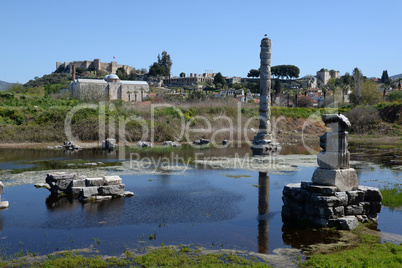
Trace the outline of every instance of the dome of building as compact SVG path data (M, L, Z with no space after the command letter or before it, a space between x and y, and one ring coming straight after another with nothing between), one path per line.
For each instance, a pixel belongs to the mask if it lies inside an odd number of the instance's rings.
M118 80L121 79L115 74L110 74L109 76L108 74L108 79L113 79L116 80L114 79Z
M106 75L104 78L104 80L108 81L109 82L119 82L120 80L120 78L115 74L108 74L110 75Z

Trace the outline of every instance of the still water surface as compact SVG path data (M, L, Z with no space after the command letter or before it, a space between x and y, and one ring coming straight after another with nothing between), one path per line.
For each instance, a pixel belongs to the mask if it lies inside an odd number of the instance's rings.
M46 189L35 189L32 184L20 183L12 184L17 179L4 170L1 177L6 186L2 199L10 202L10 208L0 211L0 248L6 255L11 255L21 250L44 254L57 250L82 248L93 246L105 254L121 254L125 248L136 248L151 245L191 244L214 249L224 248L269 253L278 248L285 248L297 245L316 242L332 242L333 238L319 237L311 241L300 241L300 236L292 236L295 230L285 229L281 220L282 190L285 184L310 180L317 165L296 162L289 165L293 168L265 173L256 170L237 168L213 168L203 165L192 166L184 172L158 171L150 170L148 172L109 170L108 174L121 175L127 191L135 192L135 197L118 199L94 203L84 203L66 198L54 198ZM361 185L380 187L402 184L402 175L399 163L391 160L401 157L400 152L392 149L384 149L356 146L351 148L353 164L357 170ZM73 154L67 154L61 151L41 150L0 150L0 170L30 168L35 165L31 160L51 160L82 159L90 161L117 161L118 155L104 153L98 150L86 150ZM402 235L402 212L383 207L378 219L378 229L382 232ZM204 158L231 156L238 154L243 157L251 152L246 145L239 148L229 148L224 150L208 149L199 151ZM281 152L284 159L301 159L306 152L299 146L285 146ZM181 156L194 157L194 151L176 151ZM162 157L163 154L146 153L140 157ZM33 176L33 173L26 172L18 177Z

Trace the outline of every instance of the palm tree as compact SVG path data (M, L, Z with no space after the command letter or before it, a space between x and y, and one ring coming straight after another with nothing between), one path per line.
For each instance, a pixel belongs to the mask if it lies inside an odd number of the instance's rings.
M298 95L300 94L301 90L300 88L294 88L293 91L295 95L295 104L297 108L298 106Z
M381 87L383 91L383 99L385 102L385 96L386 92L390 87L388 84L384 83L381 85Z
M350 86L345 84L344 85L343 84L341 88L342 90L342 102L345 103L345 94L347 94L349 92Z
M131 91L127 91L128 96L129 98L129 102L131 102L130 94L133 93Z
M329 89L327 85L324 85L321 89L323 93L324 101L324 105L323 105L325 108L326 104L326 96L328 89Z
M282 92L283 92L284 95L287 95L287 107L289 107L290 101L291 90L288 88L284 88Z
M140 92L138 90L134 90L135 98L135 102L137 102L137 94Z

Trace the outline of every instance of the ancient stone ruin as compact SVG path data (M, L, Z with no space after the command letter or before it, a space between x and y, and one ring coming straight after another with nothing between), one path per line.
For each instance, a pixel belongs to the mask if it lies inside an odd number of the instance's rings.
M169 141L164 141L163 145L169 147L181 147L181 144L179 142Z
M267 155L272 153L272 151L276 151L280 149L280 144L273 142L273 137L271 129L271 114L270 110L271 96L271 66L270 68L271 60L271 40L266 37L261 40L260 65L260 93L259 116L259 130L256 136L254 137L251 148L253 155Z
M137 146L138 148L153 147L153 144L151 142L147 142L139 141L137 144Z
M63 150L70 151L81 150L82 148L78 145L77 145L72 141L65 141L63 145L61 146L65 149Z
M125 191L125 186L122 182L122 179L118 176L106 176L94 178L87 178L83 176L78 176L74 173L61 172L47 173L46 182L49 186L48 189L55 195L66 195L74 197L78 197L82 202L104 200L121 197L134 196L132 192Z
M9 206L9 202L7 201L1 201L1 194L5 193L4 192L4 185L0 180L0 209L8 208Z
M362 186L358 185L358 179L356 171L349 166L350 154L347 149L348 145L348 132L346 131L350 126L350 122L345 116L338 114L329 114L321 116L327 127L331 127L332 131L325 133L320 139L320 145L323 150L317 155L317 162L319 166L315 171L312 178L312 182L305 182L290 184L286 185L283 190L283 196L282 219L285 224L295 222L304 222L313 226L326 227L331 227L335 226L341 229L351 230L357 227L358 221L365 222L369 220L376 221L381 208L382 195L378 188Z
M112 138L107 138L106 140L102 141L102 149L105 150L113 150L118 147L117 142L116 144L116 139Z

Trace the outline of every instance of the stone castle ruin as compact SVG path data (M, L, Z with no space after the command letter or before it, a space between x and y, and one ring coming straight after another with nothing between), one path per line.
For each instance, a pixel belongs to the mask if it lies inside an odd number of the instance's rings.
M127 74L130 74L131 71L135 71L135 68L127 65L121 65L116 63L118 62L113 61L109 63L102 63L100 59L94 59L93 61L89 61L85 60L86 61L61 62L56 62L56 70L63 73L72 73L73 71L72 65L76 67L74 68L81 68L90 71L95 71L100 70L105 71L109 73L116 73L117 69L122 68L126 71Z
M377 221L377 215L381 210L382 195L378 188L363 186L359 185L357 173L349 164L350 156L348 149L348 133L347 131L350 126L350 122L345 116L338 114L326 114L321 117L328 128L329 127L333 130L324 134L320 139L320 145L323 150L317 155L317 162L319 166L315 171L312 177L312 182L305 182L290 184L286 185L283 190L283 198L282 219L285 224L291 224L295 222L303 222L314 226L325 227L331 227L335 226L341 229L351 230L357 227L358 221L367 222L368 220Z

